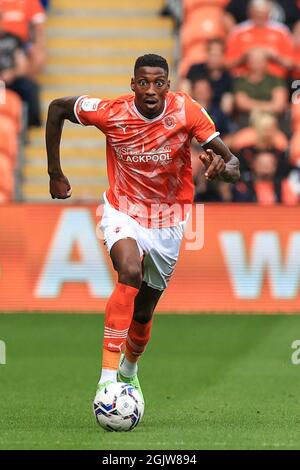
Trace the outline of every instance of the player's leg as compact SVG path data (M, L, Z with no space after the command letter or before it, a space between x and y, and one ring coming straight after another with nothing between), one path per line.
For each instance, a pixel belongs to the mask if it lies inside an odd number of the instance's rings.
M134 312L132 321L127 336L125 354L120 368L121 374L128 378L137 374L137 363L139 359L144 352L147 344L150 340L152 324L152 319L155 308L163 292L148 286L144 281L135 299Z
M152 323L152 315L157 304L173 273L178 257L184 230L182 226L161 229L157 232L151 249L144 259L143 268L144 266L143 283L135 302L134 317L130 326L126 342L126 349L119 368L119 378L122 380L130 377L133 384L140 390L139 382L137 376L137 363L143 353L150 338Z
M132 238L125 238L117 241L110 250L110 254L114 267L118 274L118 281L114 291L108 301L106 306L105 315L105 323L102 362L102 371L99 383L103 384L109 381L117 381L117 371L120 359L121 352L124 347L130 325L133 317L135 298L139 291L142 281L142 268L140 254L136 241Z

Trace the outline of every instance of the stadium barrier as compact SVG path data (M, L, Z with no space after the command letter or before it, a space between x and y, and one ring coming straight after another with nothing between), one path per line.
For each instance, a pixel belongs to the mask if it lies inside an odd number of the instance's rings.
M205 206L205 216L204 245L202 249L185 249L191 247L190 240L184 240L180 258L174 276L159 305L159 312L214 312L295 313L300 311L300 208L275 205L269 208L253 205L225 205L211 204ZM113 288L115 275L102 240L98 239L96 227L99 223L95 206L71 206L55 204L51 205L10 205L0 207L0 312L25 311L100 312L104 310L105 303Z

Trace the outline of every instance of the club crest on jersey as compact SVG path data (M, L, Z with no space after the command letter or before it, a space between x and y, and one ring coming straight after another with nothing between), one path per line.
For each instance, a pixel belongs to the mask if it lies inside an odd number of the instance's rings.
M89 99L84 99L81 103L81 110L87 112L92 112L97 110L98 106L101 101L101 99L93 98L87 98Z
M166 129L172 129L176 126L176 122L174 117L172 116L168 116L163 119L163 124Z

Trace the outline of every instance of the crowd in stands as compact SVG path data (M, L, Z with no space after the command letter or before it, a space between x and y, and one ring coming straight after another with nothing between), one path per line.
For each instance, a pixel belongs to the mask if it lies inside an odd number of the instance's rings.
M175 19L180 26L179 33L181 48L178 88L186 91L210 113L222 138L239 158L241 166L241 179L235 186L217 182L206 182L203 177L204 169L198 157L200 148L195 141L192 145L192 160L196 201L258 202L262 204L280 203L300 204L300 0L183 0L180 19L177 0L168 0L162 14L177 15Z
M40 0L0 0L0 141L0 202L8 202L13 199L15 190L15 177L17 161L17 155L24 139L27 128L41 125L39 98L39 88L37 82L37 76L43 70L46 60L45 31L45 10Z
M181 59L179 64L177 89L185 90L209 112L224 141L240 159L241 169L241 179L235 186L217 182L207 182L203 177L204 169L198 157L200 148L197 142L192 142L192 162L195 186L195 201L258 202L262 204L282 203L300 204L300 0L166 0L161 15L172 15L181 43ZM46 10L50 0L0 0L0 203L12 200L15 192L14 179L20 143L28 127L41 125L37 77L46 64L45 29Z

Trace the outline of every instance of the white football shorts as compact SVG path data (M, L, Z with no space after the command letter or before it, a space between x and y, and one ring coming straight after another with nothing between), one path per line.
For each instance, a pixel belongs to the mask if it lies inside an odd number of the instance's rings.
M128 215L113 208L107 200L104 193L104 210L100 226L104 236L104 241L109 253L115 243L120 240L128 237L132 238L136 241L141 257L144 257L143 264L143 280L148 286L161 291L165 289L171 277L177 261L184 232L186 221L181 222L176 226L161 228L147 228L141 225L134 219Z

